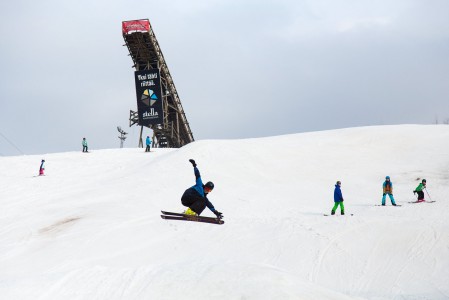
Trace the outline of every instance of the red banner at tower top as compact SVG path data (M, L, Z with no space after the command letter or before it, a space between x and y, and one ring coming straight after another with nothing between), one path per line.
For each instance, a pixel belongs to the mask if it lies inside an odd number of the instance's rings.
M148 19L144 19L140 20L124 21L122 23L122 30L123 34L128 34L131 32L149 32L150 24Z

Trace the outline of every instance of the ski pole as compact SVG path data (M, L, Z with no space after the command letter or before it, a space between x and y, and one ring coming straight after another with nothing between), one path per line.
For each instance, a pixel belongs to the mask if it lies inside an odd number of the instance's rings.
M426 193L428 196L430 201L432 201L432 200L428 192L427 191L426 187L425 189Z
M416 197L416 202L418 199L418 194L417 196L416 191L413 191L414 196Z

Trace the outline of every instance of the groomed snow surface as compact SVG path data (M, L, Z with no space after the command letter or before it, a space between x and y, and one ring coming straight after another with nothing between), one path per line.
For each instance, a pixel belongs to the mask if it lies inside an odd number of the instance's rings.
M90 153L76 152L0 158L0 299L307 299L449 299L449 125L400 125L356 128L242 140L211 140L195 142L180 149L153 149L150 154L141 149L94 150ZM183 212L180 198L185 189L195 184L190 158L196 159L204 181L212 180L216 186L209 198L224 215L225 225L162 220L160 210ZM334 184L341 180L347 215L322 216L332 209ZM381 207L382 184L386 175L391 176L396 200L402 207L393 207L387 197L387 207ZM435 203L409 204L415 199L412 193L422 178L426 178L429 195ZM46 176L37 177L41 158L46 160ZM207 208L203 215L214 216Z

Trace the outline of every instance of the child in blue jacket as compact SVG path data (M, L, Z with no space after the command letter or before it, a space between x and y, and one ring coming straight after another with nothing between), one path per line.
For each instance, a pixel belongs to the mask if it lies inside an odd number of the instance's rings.
M335 203L333 208L332 209L331 214L334 215L338 207L339 205L341 210L341 215L344 215L344 206L343 201L344 201L341 190L341 182L339 181L337 181L334 191L334 201Z
M151 144L152 142L150 137L148 136L147 135L146 142L146 148L145 152L150 152Z

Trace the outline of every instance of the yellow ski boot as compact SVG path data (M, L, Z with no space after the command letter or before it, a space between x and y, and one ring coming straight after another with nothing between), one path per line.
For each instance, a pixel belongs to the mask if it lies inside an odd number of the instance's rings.
M183 212L184 214L192 216L198 216L198 214L194 212L194 211L189 208L187 210Z

